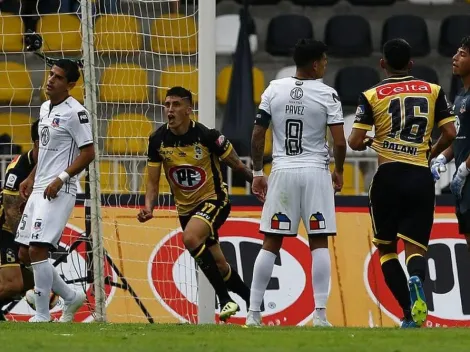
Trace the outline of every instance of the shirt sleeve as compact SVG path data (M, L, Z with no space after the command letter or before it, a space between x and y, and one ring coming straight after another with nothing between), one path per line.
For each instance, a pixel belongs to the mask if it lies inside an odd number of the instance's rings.
M160 165L163 160L159 152L161 142L157 135L153 134L149 137L148 150L147 154L148 158L148 166L152 166L156 167Z
M326 101L327 101L327 124L330 126L335 125L344 124L344 121L342 107L340 99L336 91L337 90L333 90Z
M455 112L453 110L452 105L448 101L446 95L441 87L439 90L438 96L436 100L435 107L435 122L439 128L440 127L448 122L452 122L456 120Z
M355 117L355 121L352 128L362 129L368 131L372 131L374 123L373 112L369 102L363 93L361 93L358 99L358 105L356 111Z
M19 188L19 184L25 179L25 175L21 172L21 168L19 166L22 156L18 156L11 162L17 164L8 170L5 176L4 192L8 194L18 194Z
M209 150L220 158L223 159L227 157L230 153L232 151L233 147L230 141L222 134L218 130L214 129L209 129L207 136L207 141Z
M269 85L263 93L261 97L261 102L259 106L257 114L255 120L255 125L259 125L268 128L270 124L271 120L271 109L272 89L272 85Z
M66 127L77 145L79 149L80 148L93 143L93 140L89 115L89 113L85 109L78 111L74 111L72 116L68 122L67 121Z

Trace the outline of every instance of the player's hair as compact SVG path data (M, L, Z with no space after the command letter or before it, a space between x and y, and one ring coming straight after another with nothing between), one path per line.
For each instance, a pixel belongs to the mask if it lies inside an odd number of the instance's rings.
M470 36L467 36L463 37L460 43L460 47L464 49L466 51L470 53Z
M402 70L406 68L411 59L411 47L409 43L405 40L401 38L396 38L388 41L383 45L383 55L388 65L391 69L398 70Z
M327 45L321 41L310 39L300 39L296 44L294 48L293 59L297 67L303 67L313 62L321 59L327 50Z
M192 97L192 93L188 90L183 87L179 86L176 86L169 89L166 94L166 97L171 96L175 96L179 97L183 99L188 99L191 106L193 102Z
M56 66L64 70L65 74L66 77L68 82L77 82L80 77L80 73L79 68L77 63L71 60L67 59L60 59L55 62L54 61L54 66Z
M31 128L31 138L33 142L34 142L39 140L39 119L32 123Z

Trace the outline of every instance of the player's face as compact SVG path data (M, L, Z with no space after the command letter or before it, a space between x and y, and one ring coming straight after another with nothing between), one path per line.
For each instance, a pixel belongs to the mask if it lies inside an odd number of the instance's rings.
M470 73L470 54L468 50L461 47L457 51L457 53L453 56L452 63L452 70L454 75L457 75L461 77L465 77L469 75Z
M46 94L51 98L58 97L64 95L68 95L70 90L75 86L75 82L69 83L66 77L66 75L63 69L57 66L53 66L50 71L46 87Z
M176 129L189 121L192 109L189 103L189 100L187 99L175 96L168 96L165 100L164 107L165 105L165 113L167 117L168 121L168 126L172 129Z
M323 78L324 75L326 70L328 60L326 54L323 54L322 58L320 60L316 61L313 63L314 67L317 77L317 79L322 78Z

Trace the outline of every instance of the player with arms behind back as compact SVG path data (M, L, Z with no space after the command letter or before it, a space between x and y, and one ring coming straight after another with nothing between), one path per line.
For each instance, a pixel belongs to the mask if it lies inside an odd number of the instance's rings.
M153 210L158 203L159 183L162 165L176 203L180 222L183 230L183 243L204 273L215 290L220 302L220 320L225 321L240 309L229 295L227 289L237 294L248 303L250 292L237 273L227 262L222 252L218 239L218 230L228 218L231 208L226 187L223 182L219 159L235 170L243 173L247 181L252 182L251 170L247 168L239 158L230 142L215 129L210 129L190 118L192 111L192 93L183 87L173 87L167 91L165 102L165 112L169 121L150 136L148 151L148 180L144 207L138 215L138 221L144 222L153 218Z
M261 326L261 316L260 309L265 291L271 277L276 257L280 252L284 236L297 236L300 219L302 219L309 238L309 243L312 254L312 272L315 306L313 321L315 326L331 326L326 317L326 305L329 293L331 266L328 245L328 236L336 235L334 191L340 191L343 184L343 165L346 153L346 143L343 128L344 124L341 103L335 90L319 81L323 77L327 64L326 45L320 41L302 40L296 44L293 57L297 68L296 76L272 81L263 94L256 119L252 137L253 181L253 194L267 198L263 207L260 230L265 236L262 248L255 262L251 291L250 308L246 322L247 326ZM265 133L271 123L273 132L273 163L268 186L263 173L263 160ZM326 139L327 127L331 132L334 144L335 169L331 175L329 169L329 149Z
M35 299L36 315L31 318L29 322L47 322L51 320L49 309L49 301L51 289L65 300L60 322L70 322L87 297L84 292L72 290L62 279L49 261L49 252L57 249L64 228L75 205L76 191L76 176L94 160L95 154L88 112L78 101L69 95L70 90L74 87L80 75L77 64L69 60L60 59L52 67L47 81L46 94L50 97L40 108L38 163L26 180L20 186L20 192L25 197L29 197L25 207L17 233L16 241L22 245L20 252L20 260L27 263L31 261L33 269L35 285Z
M435 198L434 182L429 166L429 160L447 148L455 137L454 114L448 105L444 92L440 86L410 76L409 71L412 66L410 45L404 39L392 39L384 44L382 58L379 63L389 77L360 95L353 129L349 138L349 145L354 150L364 150L369 146L377 152L379 167L373 179L369 193L369 204L374 236L373 242L378 248L382 270L386 283L403 310L404 317L402 323L402 328L422 326L427 316L427 308L423 288L427 263L425 257L433 223ZM408 282L397 255L397 242L400 238L404 241L406 264L410 278ZM430 149L430 137L434 124L440 128L441 133L438 142ZM375 135L373 139L365 134L375 126Z
M468 248L470 248L470 188L467 181L470 170L470 96L469 92L470 84L470 36L467 36L462 39L460 48L457 51L453 58L452 63L453 74L457 75L462 79L463 87L454 99L454 109L458 116L456 121L457 131L457 135L451 146L448 148L433 161L431 168L436 180L440 178L440 174L441 170L445 170L445 165L455 158L455 163L457 170L450 185L450 189L456 199L456 214L459 226L459 233L465 236Z
M38 155L39 143L38 127L39 119L31 125L31 137L33 144L33 148L27 152L14 158L8 166L6 170L5 181L1 195L0 222L1 229L0 240L0 308L5 305L13 301L16 296L34 287L33 273L20 264L19 256L19 244L15 242L15 236L22 214L25 201L19 194L19 184L26 179L36 164ZM0 310L0 320L3 320L2 314Z

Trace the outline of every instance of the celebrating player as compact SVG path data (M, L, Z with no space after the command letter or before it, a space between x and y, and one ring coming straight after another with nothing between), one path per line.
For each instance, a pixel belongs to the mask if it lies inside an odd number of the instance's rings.
M470 86L470 36L467 36L462 39L460 47L457 51L453 58L452 63L453 74L458 75L462 80L463 84L463 88L455 98L454 105L457 115L456 127L457 131L457 136L450 147L448 148L433 161L431 168L436 180L440 178L439 172L445 169L445 164L455 158L455 162L457 169L449 188L456 198L456 214L459 226L459 233L464 235L466 239L468 247L470 248L470 188L467 182L467 178L470 172L470 141L467 139L470 138L470 95L467 93Z
M33 275L32 272L21 265L18 257L19 245L15 241L15 236L22 214L22 207L25 202L19 193L19 184L26 179L36 164L38 155L39 143L39 138L38 129L39 119L31 125L31 136L33 144L33 148L26 153L16 157L12 161L7 167L6 172L4 188L1 194L2 200L0 222L1 229L0 240L0 308L9 303L18 295L34 287ZM0 321L3 318L0 310Z
M326 307L329 291L331 268L328 246L328 237L336 234L334 191L340 191L343 184L343 167L346 151L346 143L343 128L343 117L341 103L335 90L319 81L323 77L327 64L326 45L320 41L308 40L300 40L295 47L294 60L297 68L296 76L272 81L263 94L256 119L252 137L253 181L253 193L266 199L263 209L260 230L265 236L262 248L255 262L249 309L246 325L256 326L261 325L261 316L260 309L265 291L271 277L276 257L279 253L284 236L296 236L301 217L307 230L313 260L312 267L315 307L314 317L314 326L331 326L326 317ZM263 158L265 133L271 123L273 131L273 164L268 186L263 170ZM326 140L327 126L330 130L334 141L334 149L335 169L331 175L329 169L329 152Z
M219 158L234 170L244 173L246 180L252 182L252 173L239 158L229 141L215 129L209 129L202 124L189 119L192 112L192 93L186 89L181 87L173 87L166 92L165 111L169 122L155 131L149 138L148 157L148 180L145 201L145 208L141 209L138 215L138 221L144 222L153 218L153 210L158 201L159 185L162 164L173 195L174 196L183 233L184 244L214 288L220 303L220 320L225 321L240 309L230 296L227 289L237 294L248 303L250 292L238 274L226 261L218 241L218 230L228 218L231 208L226 187L223 181L219 162Z
M94 159L95 154L88 113L80 103L68 94L80 76L77 64L69 60L61 59L52 66L47 82L46 92L50 100L43 103L40 110L38 163L29 176L20 184L20 193L28 198L17 233L16 241L23 246L20 251L20 260L24 262L31 260L34 275L36 315L31 318L29 322L47 322L51 320L49 309L49 295L52 290L64 299L63 313L59 320L61 322L72 322L75 313L82 305L86 298L85 292L72 290L59 275L48 260L50 251L57 249L63 230L75 205L76 185L76 175L86 168ZM27 252L24 246L30 247Z
M444 92L440 86L410 76L409 71L412 66L410 45L404 39L392 39L384 44L383 55L380 64L388 78L361 94L359 98L355 121L348 143L353 150L365 150L368 145L377 152L379 167L373 179L369 194L370 211L374 235L373 241L379 251L382 270L386 283L403 310L404 316L401 327L420 327L427 318L427 308L423 288L427 263L425 257L433 222L435 194L434 181L429 168L429 159L434 157L447 148L455 137L454 114L448 105ZM408 282L397 255L397 241L400 237L404 241L406 264L410 278ZM435 124L442 130L439 140L431 149L429 145L431 132ZM375 126L375 135L373 139L365 134Z

